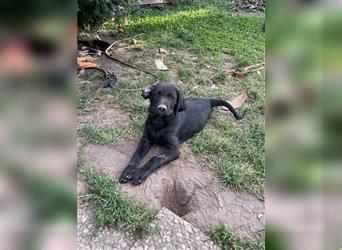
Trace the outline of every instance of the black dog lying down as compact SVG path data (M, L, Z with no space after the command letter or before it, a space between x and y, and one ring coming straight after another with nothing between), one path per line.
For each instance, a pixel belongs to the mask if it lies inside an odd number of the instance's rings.
M234 114L235 119L241 119L244 115L237 112L228 102L221 100L198 97L192 97L184 99L182 95L174 85L166 83L158 83L144 89L142 95L144 99L150 98L149 114L145 124L143 135L135 152L128 165L121 174L120 180L121 184L130 181L135 185L141 184L152 172L171 161L176 159L180 156L180 152L179 148L181 144L192 137L196 133L202 130L207 122L215 106L225 106ZM150 159L143 167L137 168L140 162L148 152L152 144L161 145L164 149L163 153Z

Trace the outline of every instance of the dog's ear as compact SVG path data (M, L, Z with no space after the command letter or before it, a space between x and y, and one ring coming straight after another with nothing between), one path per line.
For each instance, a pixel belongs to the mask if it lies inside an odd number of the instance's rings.
M142 90L142 94L141 94L144 99L148 99L149 98L151 93L153 89L159 82L158 80L157 82L156 82L152 85L146 87Z
M177 97L176 112L180 112L185 110L186 108L185 100L184 97L181 92L177 89Z
M148 99L149 98L154 86L156 85L154 84L155 85L151 85L146 87L142 90L142 94L141 94L144 99Z

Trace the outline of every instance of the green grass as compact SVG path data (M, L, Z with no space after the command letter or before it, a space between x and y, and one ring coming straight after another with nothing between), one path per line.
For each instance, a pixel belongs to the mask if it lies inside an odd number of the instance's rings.
M151 47L161 46L167 48L178 48L187 49L198 54L219 54L223 49L234 53L238 62L247 62L251 64L264 60L265 44L265 36L261 30L264 20L264 14L233 14L223 9L219 6L212 5L208 7L183 6L167 11L162 12L152 10L138 11L134 11L116 19L115 21L109 21L103 26L107 29L114 29L119 26L124 28L127 36L143 33L146 35L140 37L142 45L147 45ZM181 57L175 60L182 62Z
M189 68L182 68L178 71L178 75L180 79L186 81L192 79L194 77L194 73L193 69Z
M217 83L223 83L227 82L228 78L228 74L224 71L223 70L219 70L215 75L214 78L214 82Z
M222 225L217 228L217 229L208 231L208 234L211 239L219 245L225 250L258 250L265 249L264 243L262 241L258 241L249 239L240 239L233 234L233 232L223 225Z
M181 64L185 64L188 59L183 53L177 52L172 54L171 53L171 57L175 63Z
M119 184L106 175L91 168L81 171L82 179L87 183L88 189L88 193L84 197L85 202L90 202L93 206L92 211L92 215L96 223L96 230L106 225L112 225L128 231L135 231L142 234L146 234L156 232L150 225L151 221L155 218L156 212L144 205L137 205L132 199L124 197L119 188Z
M228 115L218 115L217 119L211 121L201 133L186 143L187 145L205 161L210 166L218 169L220 178L225 185L237 190L244 190L257 196L258 198L263 199L263 188L265 176L264 168L265 164L264 137L264 127L260 124L254 123L250 123L249 119L238 121L229 121Z
M127 124L118 124L111 128L102 127L86 126L83 127L78 130L79 134L84 137L89 142L95 143L98 144L106 144L115 142L118 139L123 135L127 136L132 133L132 129L133 130L132 126L127 126Z

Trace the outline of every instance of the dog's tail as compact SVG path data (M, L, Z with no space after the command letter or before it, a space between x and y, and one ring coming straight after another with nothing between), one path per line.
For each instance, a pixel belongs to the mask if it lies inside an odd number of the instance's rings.
M223 100L215 99L210 99L210 104L211 102L212 107L219 106L224 106L228 108L233 114L236 119L239 120L243 118L245 114L245 112L241 113L238 112L232 105L227 102Z

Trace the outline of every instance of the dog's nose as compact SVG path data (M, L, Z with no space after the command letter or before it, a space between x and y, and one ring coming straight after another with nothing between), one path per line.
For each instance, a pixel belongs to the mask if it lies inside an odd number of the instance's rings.
M157 107L160 112L166 112L167 111L167 107L166 106L162 104L163 105L160 105Z

